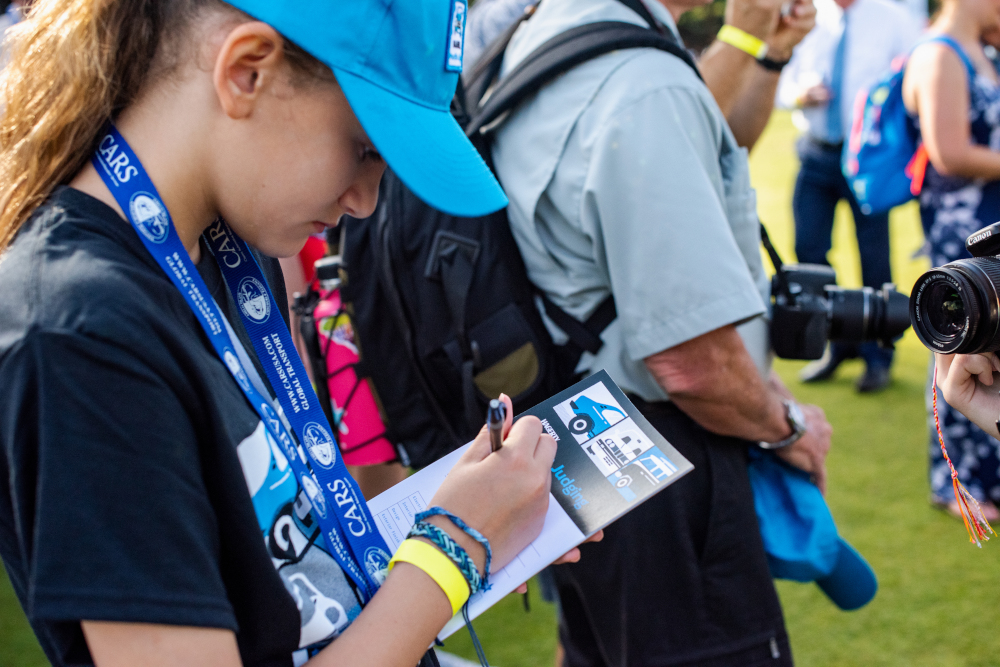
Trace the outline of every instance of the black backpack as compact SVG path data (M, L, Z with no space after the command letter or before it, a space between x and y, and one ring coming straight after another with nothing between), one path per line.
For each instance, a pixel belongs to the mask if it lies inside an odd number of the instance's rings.
M358 374L370 378L403 464L422 468L471 439L483 425L487 402L503 391L512 398L515 412L521 412L573 383L575 368L584 350L595 354L601 347L600 333L617 317L611 296L583 323L556 307L530 282L504 210L478 218L461 218L433 209L412 193L389 169L382 180L379 204L373 216L362 220L345 218L342 297L349 305L361 354ZM599 22L572 29L543 44L497 84L504 51L517 25L512 26L482 57L456 95L452 111L491 168L490 132L510 111L558 75L587 60L623 48L654 47L675 54L698 72L690 55L657 25L638 0L621 0L644 17L654 30L623 22ZM554 345L535 303L570 337L567 345Z

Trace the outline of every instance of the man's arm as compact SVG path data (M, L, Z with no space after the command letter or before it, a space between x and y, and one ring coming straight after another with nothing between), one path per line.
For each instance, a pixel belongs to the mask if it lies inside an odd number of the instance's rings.
M718 434L737 437L752 441L777 442L791 435L792 429L787 420L783 400L792 396L775 375L767 382L760 375L734 325L727 325L646 358L645 363L650 372L676 405L705 429ZM831 429L820 407L804 405L803 410L808 428L806 434L792 445L776 450L777 454L791 464L813 474L820 489L825 490L825 457L830 445Z
M791 434L780 395L770 389L761 377L734 325L727 325L644 359L646 366L674 403L703 427L720 435L733 436L755 441L777 442Z
M602 259L614 292L627 355L633 359L644 359L649 371L682 410L711 431L753 440L779 441L792 434L779 395L765 383L732 323L759 316L766 308L729 220L718 155L723 120L708 93L683 67L667 59L663 65L675 67L677 82L657 87L609 113L604 125L580 123L595 130L585 140L592 149L582 200L580 226L602 243ZM649 63L638 57L618 70L616 75L640 79ZM807 468L822 479L822 464ZM817 427L814 434L822 439L824 429ZM650 60L664 57L660 54L648 54ZM815 445L828 446L828 437ZM626 116L628 123L616 122Z
M757 66L749 74L733 107L726 117L737 143L741 146L751 150L763 132L771 116L778 84L780 73Z
M723 113L728 119L742 94L753 70L760 67L753 56L725 42L715 40L705 52L698 64L705 82ZM726 4L725 23L765 42L769 41L776 29L780 16L780 10L783 0L735 0Z
M752 56L726 43L717 40L704 54L699 65L706 83L723 112L738 144L749 149L753 147L765 128L773 109L780 73L760 66ZM739 2L730 3L731 9L727 7L727 23L762 39L768 43L768 58L778 62L785 62L791 59L793 48L814 28L816 11L811 0L795 0L786 16L780 16L780 5L775 8L773 0L744 0Z

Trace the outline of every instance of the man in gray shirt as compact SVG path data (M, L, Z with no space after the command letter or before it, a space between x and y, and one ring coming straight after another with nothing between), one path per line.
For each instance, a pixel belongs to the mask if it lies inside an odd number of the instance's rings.
M584 321L610 293L616 300L618 318L602 333L603 349L580 360L578 372L606 369L654 424L695 466L694 472L608 528L605 540L580 564L558 568L555 576L563 606L560 631L568 665L738 665L791 664L780 608L763 552L746 471L747 444L759 442L775 448L786 461L813 474L822 489L831 429L819 407L797 404L771 370L766 316L770 285L761 262L755 196L750 184L746 154L737 144L713 96L685 62L653 48L617 51L584 63L552 82L510 116L497 132L493 150L496 171L510 199L509 220L532 281L565 311ZM504 60L503 75L549 38L582 24L611 20L645 24L638 14L616 0L546 0L512 39ZM653 0L646 7L667 30L675 31L674 16ZM557 343L566 336L548 322Z

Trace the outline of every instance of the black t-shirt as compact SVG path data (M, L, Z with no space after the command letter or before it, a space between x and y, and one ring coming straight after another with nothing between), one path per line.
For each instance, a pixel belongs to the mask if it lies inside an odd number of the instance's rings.
M92 664L78 621L85 619L226 628L236 632L244 665L292 665L294 652L337 635L360 611L354 590L326 551L287 463L208 341L187 304L127 224L110 207L78 191L61 187L34 215L0 260L0 551L12 583L45 652L55 666ZM204 246L198 270L257 364L215 261ZM275 296L284 305L284 288L277 262L259 257Z

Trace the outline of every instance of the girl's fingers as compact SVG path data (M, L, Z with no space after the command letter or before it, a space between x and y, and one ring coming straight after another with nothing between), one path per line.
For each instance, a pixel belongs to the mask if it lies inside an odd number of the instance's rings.
M956 355L955 359L952 363L949 375L949 382L952 384L962 384L969 380L974 380L978 377L981 377L983 373L992 373L991 366L985 356L980 354L973 354L971 355Z
M522 583L522 584L518 586L515 590L515 592L519 594L523 594L527 593L528 589L528 584L526 583Z
M486 458L491 452L491 447L489 441L489 433L485 423L477 435L472 445L463 455L460 460L464 462L469 462L474 463L479 462ZM506 439L512 427L513 415L512 403L510 398L504 394L501 394L498 399L506 405L505 421L502 431L503 439Z
M535 446L534 457L542 460L549 469L554 461L558 446L555 440L547 433L542 433L539 438Z
M482 462L491 452L488 432L485 425L477 435L469 448L461 457L457 465Z
M948 376L955 357L955 355L935 354L935 360L937 368L937 378L939 386Z
M501 393L498 399L506 405L506 409L504 425L502 431L503 438L506 438L509 433L513 423L513 411L511 399L505 394Z
M505 441L505 448L509 447L518 449L525 448L525 453L529 454L533 456L539 439L543 432L543 428L539 419L532 416L527 416L520 419L512 426L508 435Z
M579 548L574 548L555 561L553 564L575 563L579 561L582 555ZM595 533L585 540L584 544L588 543L599 542L604 538L604 531L600 530Z
M579 562L581 555L579 548L573 548L554 562L555 565Z
M992 386L993 382L993 371L992 354L982 354L977 356L978 377L981 383L987 386Z

